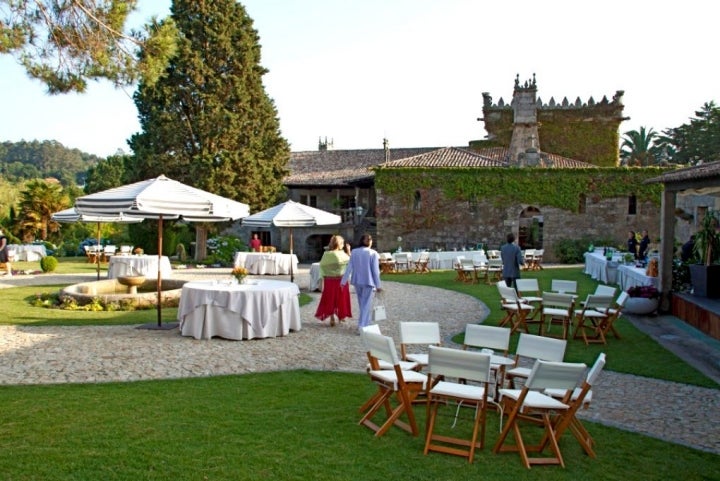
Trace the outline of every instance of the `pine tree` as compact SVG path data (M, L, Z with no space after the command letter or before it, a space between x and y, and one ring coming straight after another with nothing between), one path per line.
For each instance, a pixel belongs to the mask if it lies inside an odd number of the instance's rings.
M171 12L179 33L176 56L171 59L163 77L152 85L141 84L135 95L142 131L131 138L130 144L135 154L135 163L131 169L136 181L164 174L171 178L220 195L250 204L252 212L266 208L277 202L283 191L282 179L287 173L286 167L290 154L289 145L281 135L275 106L264 90L261 77L267 72L260 64L261 50L258 34L244 8L234 0L174 0Z

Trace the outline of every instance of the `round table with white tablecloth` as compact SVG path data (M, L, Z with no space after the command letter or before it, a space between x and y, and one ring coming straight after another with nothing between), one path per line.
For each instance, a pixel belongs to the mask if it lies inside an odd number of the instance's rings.
M12 261L36 261L47 256L47 250L43 244L24 244L20 245L14 244L7 245L8 255Z
M298 260L295 254L248 252L236 252L234 260L234 267L245 267L250 274L261 275L288 275L292 271L297 273L297 268Z
M158 256L154 255L131 255L129 256L123 255L121 256L111 256L108 263L108 278L111 279L123 276L136 276L141 275L147 278L157 279L158 271ZM172 269L168 256L162 256L160 263L160 271L162 278L168 278L172 277Z
M298 296L300 291L295 283L272 280L246 280L245 284L238 284L232 281L201 281L189 282L183 285L178 312L181 334L199 339L210 339L215 336L235 340L274 337L287 335L291 331L299 331L302 327Z

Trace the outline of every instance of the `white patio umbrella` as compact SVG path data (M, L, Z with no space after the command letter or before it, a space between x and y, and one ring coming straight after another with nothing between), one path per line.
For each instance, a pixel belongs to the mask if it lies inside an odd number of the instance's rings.
M100 244L101 238L101 223L138 223L143 221L144 219L140 217L131 217L122 214L112 215L88 214L80 214L74 207L52 214L51 218L56 221L62 223L73 223L78 222L97 223L97 231L98 247ZM97 279L100 280L100 256L96 256L97 270Z
M118 215L154 219L158 219L158 250L157 303L158 320L157 327L162 329L161 280L162 237L163 219L175 220L180 219L192 222L217 222L238 219L249 215L249 205L177 182L162 175L158 177L76 198L75 208L80 214L97 215Z
M290 228L290 255L293 256L293 227L309 227L319 225L332 225L341 223L342 220L340 216L326 211L289 200L285 202L242 219L242 225L254 227L262 227L266 228L271 226L286 227ZM294 282L293 264L291 259L290 268L290 272L291 282Z

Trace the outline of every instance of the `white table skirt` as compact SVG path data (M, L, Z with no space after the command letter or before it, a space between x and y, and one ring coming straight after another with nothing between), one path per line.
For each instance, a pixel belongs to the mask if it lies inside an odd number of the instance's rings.
M297 268L298 260L296 254L270 253L242 252L236 252L234 260L234 266L241 266L246 268L250 274L261 275L286 275L290 274L291 266L294 273L297 273Z
M156 279L158 272L158 257L155 255L132 255L128 256L111 256L108 263L108 278L110 279L122 276L142 275L148 278ZM160 264L160 271L163 279L172 277L172 269L168 256L162 256Z
M591 278L597 280L606 284L615 282L608 273L608 262L600 249L593 252L587 252L584 254L585 260L585 264L584 273L590 275ZM614 262L622 262L622 254L616 254L612 257Z
M659 284L659 277L650 277L646 275L646 268L639 268L627 265L622 265L618 267L618 283L622 291L626 291L629 287L651 285L658 288Z
M316 262L311 264L310 271L310 280L309 289L311 292L318 291L322 291L323 284L323 280L321 276L320 267L320 263Z
M36 261L47 256L46 246L37 244L26 244L22 245L10 244L7 247L8 255L14 258L13 261ZM10 254L14 251L14 256Z
M299 289L296 284L284 281L264 280L251 280L244 284L232 284L224 282L206 281L188 282L183 286L178 312L181 334L199 339L210 339L215 336L236 340L282 336L286 335L291 331L301 331L301 321L298 297Z
M474 255L479 255L480 251L477 250L473 251L441 251L443 252L433 251L429 251L429 265L430 269L435 269L439 270L446 269L450 270L454 268L455 259L459 256L464 256L465 258L472 259ZM417 252L412 252L411 254L413 262L417 261L421 253ZM395 258L395 253L393 253L393 258Z

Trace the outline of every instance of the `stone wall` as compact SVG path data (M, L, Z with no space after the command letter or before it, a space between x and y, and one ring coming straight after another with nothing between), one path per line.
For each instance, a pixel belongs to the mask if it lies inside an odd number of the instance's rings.
M405 250L427 249L432 250L460 250L465 247L474 247L481 242L491 249L499 248L504 242L508 232L518 233L521 213L528 207L536 207L542 219L544 258L546 262L557 262L555 247L560 240L581 238L587 236L602 239L613 239L616 246L624 246L628 230L648 229L651 240L659 237L660 208L652 202L637 202L637 215L628 215L628 198L588 200L585 213L575 213L554 207L515 204L500 208L487 199L471 206L466 200L443 204L443 209L454 209L453 215L440 218L432 225L409 231L398 213L406 210L401 201L378 192L379 198L388 210L389 215L378 217L377 249L383 251L395 251L399 245ZM403 239L398 243L398 236Z

